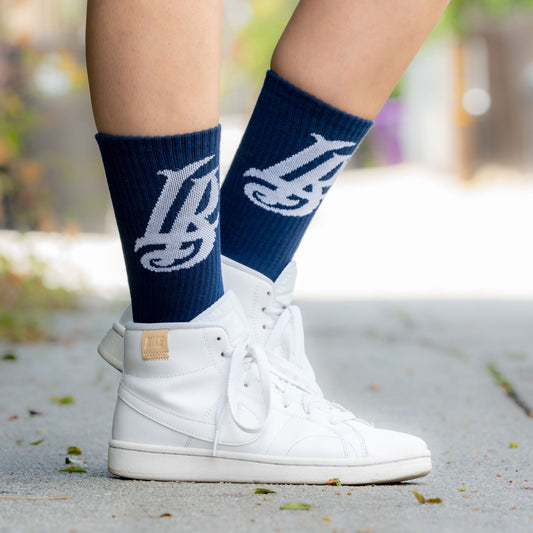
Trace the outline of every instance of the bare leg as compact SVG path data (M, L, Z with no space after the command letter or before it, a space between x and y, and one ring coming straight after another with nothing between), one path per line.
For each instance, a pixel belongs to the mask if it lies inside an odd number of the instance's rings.
M271 65L273 71L296 86L331 105L349 113L372 120L377 114L448 4L449 0L346 0L301 0L275 50Z
M160 136L193 132L217 126L219 119L219 86L222 18L222 0L181 0L177 2L173 0L89 0L87 27L87 60L93 109L97 128L100 132L116 135Z
M219 83L221 48L222 0L88 0L87 57L92 102L96 125L100 133L97 137L123 248L131 295L134 321L147 323L188 322L216 302L223 293L220 265L218 219L216 214L219 198L218 170L219 148Z
M300 321L275 296L276 287L266 278L234 264L228 275L236 290L223 298L216 211L218 127L181 136L143 137L210 127L218 117L218 104L209 82L214 79L218 94L218 55L203 56L219 41L208 34L217 32L207 23L215 0L92 0L89 12L89 60L93 102L98 128L113 135L98 135L130 278L134 324L126 324L123 338L111 337L114 350L124 362L108 457L109 472L125 477L176 481L193 479L208 481L255 481L324 483L323 471L336 458L342 466L335 470L345 483L354 484L402 480L424 476L431 470L430 454L423 440L401 433L379 431L323 399L299 341L289 341ZM369 127L368 122L330 108L269 72L270 83L280 88L257 105L259 110L235 160L226 210L220 210L220 221L234 210L240 220L233 221L237 238L247 229L248 236L237 245L241 248L251 242L276 255L279 248L274 240L261 238L272 233L300 235L311 217L297 214L306 221L282 228L265 217L243 193L243 175L287 174L305 167L303 179L292 180L312 211L332 179L331 173L350 155L346 153ZM201 319L190 327L181 323L197 317L189 305L214 294ZM269 359L255 344L263 342L281 363L275 377L269 370ZM280 195L281 205L294 205L295 196L284 186ZM217 454L217 446L237 459L232 466ZM292 276L289 271L282 290L288 297ZM362 448L373 458L372 464L358 456ZM327 458L309 465L308 456ZM238 202L231 202L234 191L239 194ZM176 28L174 16L183 16ZM180 317L171 316L179 306ZM245 306L241 313L236 298Z

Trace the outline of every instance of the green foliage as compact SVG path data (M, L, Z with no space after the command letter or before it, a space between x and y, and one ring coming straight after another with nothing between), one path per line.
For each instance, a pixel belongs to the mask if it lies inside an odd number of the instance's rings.
M74 295L65 289L50 289L44 284L43 277L44 266L34 261L28 274L19 274L14 271L13 266L6 258L0 256L0 339L5 339L16 342L22 342L46 340L46 336L40 324L42 316L49 309L71 309L75 307Z
M235 59L241 68L245 70L249 78L258 86L263 80L265 72L269 67L269 63L274 48L297 4L297 0L270 0L266 2L262 0L249 0L253 14L248 23L237 36L234 47Z
M20 156L24 146L25 136L30 132L37 122L37 114L25 104L18 93L11 88L7 87L0 90L0 140L2 143L0 150L3 158Z
M16 445L27 445L36 446L40 444L45 441L44 437L41 438L35 441L29 442L27 442L22 439L17 439L16 443L18 444Z
M61 396L63 397L55 396L50 397L50 401L57 403L59 405L68 405L73 404L75 403L75 399L72 395L69 395L65 396Z
M474 21L479 17L490 17L496 19L514 11L529 9L533 9L533 0L452 0L437 27L436 35L445 32L450 32L461 37L465 36L471 31Z
M276 491L271 490L266 488L260 487L259 487L255 489L254 494L276 494Z
M77 465L71 465L69 466L58 470L58 472L78 473L87 473L87 469Z
M39 98L34 97L40 94L35 75L41 68L59 72L69 82L69 90L73 92L87 86L86 70L79 53L58 47L50 50L36 44L32 35L16 35L16 31L5 32L3 25L4 21L0 18L0 227L21 230L45 230L56 229L55 213L52 208L52 196L49 176L53 173L57 176L59 169L53 167L40 155L37 159L31 157L30 138L47 123L48 113ZM71 30L73 37L83 19L83 9L80 3L63 0L50 8L50 17L65 31ZM72 42L77 42L76 38L72 37Z
M411 492L413 493L413 494L420 504L427 504L425 503L434 504L441 504L443 500L439 497L426 498L418 492L415 490Z
M45 218L49 209L50 199L44 180L44 168L42 164L28 156L28 136L37 128L44 118L43 114L32 105L28 88L31 77L40 55L26 46L0 42L3 52L0 56L0 69L3 73L0 85L0 224L5 227L23 229L36 229L41 219Z
M69 446L67 449L67 455L82 455L82 452L80 448L76 446Z
M290 502L280 506L281 511L282 510L308 510L312 508L313 506L309 504L298 502Z

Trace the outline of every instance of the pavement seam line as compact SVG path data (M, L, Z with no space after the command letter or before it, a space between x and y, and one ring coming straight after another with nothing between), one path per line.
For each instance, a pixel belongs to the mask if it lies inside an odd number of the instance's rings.
M533 411L522 398L518 395L513 386L497 367L494 363L488 363L486 369L493 378L495 383L503 389L508 397L529 417L533 417Z

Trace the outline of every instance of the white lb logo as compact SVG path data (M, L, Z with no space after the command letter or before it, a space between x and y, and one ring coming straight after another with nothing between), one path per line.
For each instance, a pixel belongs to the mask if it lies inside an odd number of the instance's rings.
M346 163L352 154L340 155L334 151L349 147L356 147L355 143L336 140L330 141L318 134L312 133L315 143L301 151L274 165L263 170L252 168L245 172L243 176L254 178L264 183L249 182L244 187L245 194L253 203L265 209L282 215L303 217L314 212L333 183L340 167ZM297 178L290 180L282 179L300 168L308 165L328 152L332 152L329 158L313 167ZM331 174L328 178L324 177Z
M157 173L167 178L159 198L152 212L144 235L136 240L134 249L135 253L147 246L160 246L159 248L145 252L140 259L141 263L146 269L157 272L167 272L190 268L207 258L214 246L219 217L212 219L218 205L219 191L217 176L218 167L203 175L196 176L197 171L215 157L210 156L191 164L180 170L162 170ZM173 221L167 221L169 213L185 183L191 187L176 213ZM172 224L168 232L163 232L164 223Z

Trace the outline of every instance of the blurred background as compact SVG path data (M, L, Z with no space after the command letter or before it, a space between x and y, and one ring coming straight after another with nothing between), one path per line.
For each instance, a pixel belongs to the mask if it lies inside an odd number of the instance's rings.
M533 218L533 0L453 0L447 12L377 118L375 127L323 203L296 257L301 271L296 294L301 298L533 298L533 248L530 241ZM119 242L100 158L96 147L84 60L85 0L0 0L0 266L5 286L21 283L25 275L40 276L44 287L90 292L106 298L127 298L126 281ZM297 2L293 0L225 0L224 60L221 87L222 109L222 178L229 165L261 85L273 48Z

